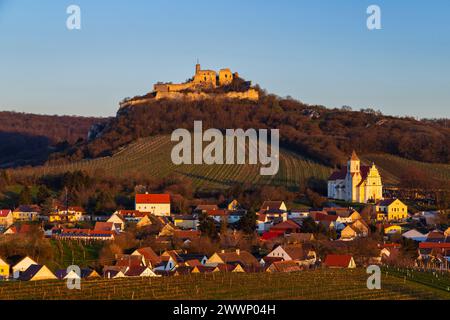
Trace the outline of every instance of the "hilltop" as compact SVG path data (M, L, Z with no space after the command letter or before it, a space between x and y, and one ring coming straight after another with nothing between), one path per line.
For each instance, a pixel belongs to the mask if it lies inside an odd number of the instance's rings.
M106 119L92 117L70 116L56 116L31 114L3 111L0 114L0 168L13 167L31 165L39 165L45 163L52 152L63 150L71 144L87 139L87 133L93 124L100 123Z
M346 109L328 109L322 106L307 105L295 100L266 94L261 89L259 101L239 100L203 100L193 101L166 99L149 101L140 105L120 109L117 116L91 132L91 141L76 144L59 155L54 155L53 159L77 156L79 160L113 155L120 148L141 138L158 135L171 134L175 129L182 128L192 130L195 120L203 121L204 129L212 128L223 129L231 128L280 129L280 146L327 166L340 166L354 148L360 154L387 154L421 162L450 164L450 128L435 122L387 116L372 110L350 111Z

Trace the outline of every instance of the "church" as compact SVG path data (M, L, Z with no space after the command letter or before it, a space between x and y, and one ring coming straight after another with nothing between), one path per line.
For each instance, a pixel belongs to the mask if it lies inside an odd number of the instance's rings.
M383 199L383 188L380 174L374 163L370 166L363 166L355 151L353 153L345 168L342 169L333 173L328 180L328 198L342 200L350 202L364 203L373 202Z

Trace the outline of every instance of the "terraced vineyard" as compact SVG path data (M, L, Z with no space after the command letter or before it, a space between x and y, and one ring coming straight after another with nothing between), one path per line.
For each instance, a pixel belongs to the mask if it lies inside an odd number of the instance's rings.
M175 166L171 160L171 152L174 144L167 135L142 139L120 151L111 157L83 161L62 165L36 167L15 170L15 174L22 175L42 175L52 173L60 173L68 171L83 170L93 173L97 170L101 170L112 176L122 176L132 173L159 178L165 177L173 173L191 178L195 187L204 188L225 188L236 184L249 183L259 185L276 185L285 186L289 188L303 186L310 178L327 179L332 169L321 165L285 150L280 151L280 170L276 176L260 176L260 165L185 165Z
M262 300L266 299L281 300L397 300L426 299L450 299L450 294L445 291L414 282L383 274L381 290L368 290L366 285L367 275L364 269L348 270L338 270L322 269L320 270L287 274L283 273L272 274L268 273L250 274L226 273L203 274L173 277L153 278L128 278L113 280L97 280L82 282L80 291L76 290L68 290L64 281L31 282L0 282L0 299L5 300L11 299L34 300L134 300L231 300L235 299L244 300Z
M369 163L374 162L381 170L381 174L385 183L392 184L397 184L400 178L407 168L414 167L418 168L423 171L423 172L437 181L446 182L450 181L450 164L436 164L420 162L386 154L369 154L362 159Z

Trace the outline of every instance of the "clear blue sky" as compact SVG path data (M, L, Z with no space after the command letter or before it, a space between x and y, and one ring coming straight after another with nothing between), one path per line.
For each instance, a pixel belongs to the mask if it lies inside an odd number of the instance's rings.
M370 107L381 109L385 114L425 117L450 117L450 1L446 0L388 0L294 0L290 1L240 0L215 1L211 0L168 1L164 0L71 0L0 0L0 110L12 110L46 114L115 115L121 98L148 93L156 81L181 82L192 76L197 57L204 68L213 69L228 67L273 93L283 96L290 95L307 103L336 107L348 104L356 109ZM71 4L80 5L82 12L82 31L70 31L66 29L66 8ZM371 4L380 5L382 12L382 30L370 31L366 28L366 9Z

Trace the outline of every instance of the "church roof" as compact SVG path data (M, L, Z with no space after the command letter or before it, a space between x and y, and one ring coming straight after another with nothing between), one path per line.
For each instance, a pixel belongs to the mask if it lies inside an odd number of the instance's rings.
M360 160L355 151L356 150L353 150L351 158L351 160L356 161L360 161Z
M343 180L346 178L347 172L347 167L344 168L338 171L333 172L331 176L330 176L328 180L331 181L339 180ZM370 170L370 166L361 166L360 169L360 173L362 177L361 183L366 180Z

